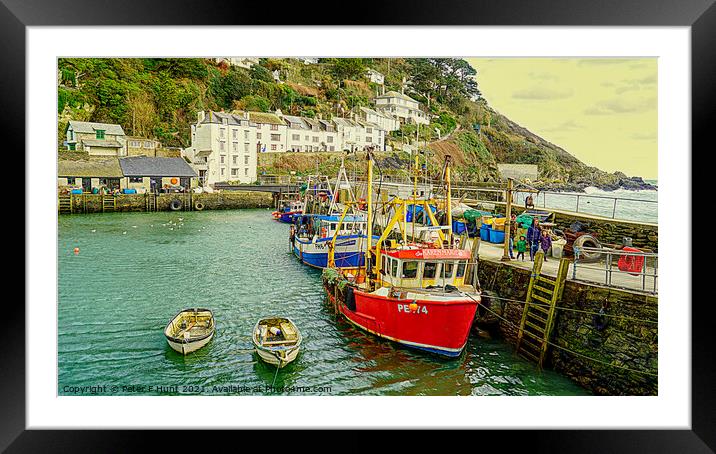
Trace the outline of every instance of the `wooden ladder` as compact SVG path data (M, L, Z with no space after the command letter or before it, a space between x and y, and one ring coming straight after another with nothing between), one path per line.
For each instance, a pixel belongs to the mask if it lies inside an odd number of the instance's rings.
M147 192L145 201L146 209L147 212L153 212L157 211L156 196L156 194L152 192Z
M542 275L541 272L544 256L543 252L538 252L535 257L534 264L528 288L517 340L516 349L517 353L535 362L542 367L549 346L549 342L556 312L556 305L561 299L568 271L569 261L563 258L560 262L556 279Z
M73 214L73 198L71 194L66 195L59 195L58 201L59 205L59 213L64 214Z
M112 195L102 195L102 211L105 212L114 212L116 209L116 200L114 196Z

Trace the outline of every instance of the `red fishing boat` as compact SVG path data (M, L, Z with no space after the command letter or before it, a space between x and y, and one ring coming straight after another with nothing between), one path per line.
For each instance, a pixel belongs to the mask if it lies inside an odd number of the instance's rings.
M480 299L480 291L465 281L470 279L467 271L471 256L470 251L453 247L452 232L445 234L440 230L437 244L408 242L406 237L408 229L405 224L408 201L395 198L391 203L395 214L387 224L377 243L366 249L366 267L354 270L325 269L323 277L324 289L339 313L356 326L375 335L411 347L450 357L459 356L465 347ZM402 241L387 238L396 235L394 228L397 224L403 237ZM429 201L412 199L412 205L423 203L430 216ZM369 187L368 218L372 217ZM370 183L371 165L369 160L368 173ZM448 208L448 225L452 225ZM433 216L433 226L438 224Z

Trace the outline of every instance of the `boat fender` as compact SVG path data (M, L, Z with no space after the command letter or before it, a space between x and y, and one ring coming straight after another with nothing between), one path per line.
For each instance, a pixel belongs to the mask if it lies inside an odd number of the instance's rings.
M348 309L355 312L356 308L354 290L351 286L347 286L345 292L345 304Z
M200 202L196 202L194 208L198 211L202 211L204 208L204 204Z
M175 199L170 202L170 209L173 211L177 211L181 209L182 207L182 203L179 199Z

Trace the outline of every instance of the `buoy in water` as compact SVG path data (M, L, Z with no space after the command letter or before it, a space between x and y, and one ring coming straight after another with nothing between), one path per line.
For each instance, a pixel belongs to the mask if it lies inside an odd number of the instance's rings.
M79 247L75 247L74 250L73 249L75 255L78 255L80 251Z

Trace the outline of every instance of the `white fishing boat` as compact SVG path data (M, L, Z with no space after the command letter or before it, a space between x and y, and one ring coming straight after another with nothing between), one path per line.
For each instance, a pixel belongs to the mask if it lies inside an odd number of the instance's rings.
M185 355L195 351L205 346L213 338L215 331L215 322L213 314L211 310L203 308L184 309L176 315L167 325L164 331L165 336L169 345L176 351Z
M254 329L252 339L256 352L263 361L281 368L295 360L298 355L300 347L302 341L302 337L296 326L290 319L281 317L270 317L259 320Z

